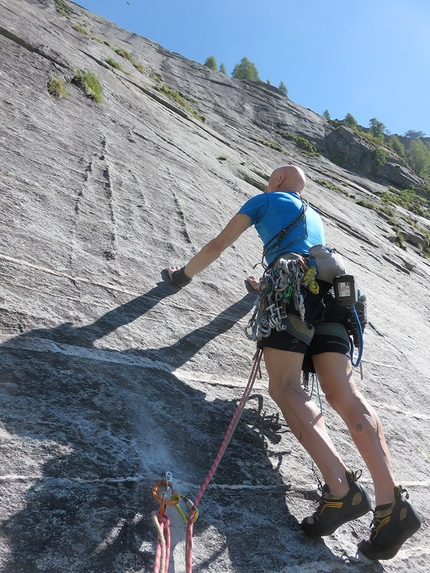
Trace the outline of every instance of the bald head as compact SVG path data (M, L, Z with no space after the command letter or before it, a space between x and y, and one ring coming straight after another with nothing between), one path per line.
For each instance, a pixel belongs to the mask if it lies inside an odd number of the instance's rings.
M306 178L303 170L299 167L291 165L284 166L277 169L271 174L268 185L264 192L287 191L294 192L300 195L306 186Z

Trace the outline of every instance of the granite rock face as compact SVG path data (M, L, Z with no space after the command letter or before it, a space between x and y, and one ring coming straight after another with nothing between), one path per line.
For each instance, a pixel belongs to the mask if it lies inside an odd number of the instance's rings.
M169 264L183 264L220 230L246 199L261 191L273 169L288 162L302 165L308 177L307 198L324 216L328 244L338 248L368 299L370 321L366 333L362 380L357 370L357 384L381 415L398 481L406 488L423 519L423 526L391 562L377 563L356 555L356 542L367 536L371 515L344 526L325 540L307 540L298 525L315 507L317 471L289 430L267 393L267 373L258 379L227 451L200 504L200 517L195 526L193 561L196 571L252 573L428 571L430 490L428 365L430 358L429 263L421 254L429 222L416 216L413 228L398 216L409 240L403 250L394 244L395 232L381 213L356 204L360 198L372 202L393 183L391 176L338 165L323 155L306 156L296 142L299 135L321 150L334 129L323 118L282 96L275 88L234 80L118 27L72 3L58 0L0 0L0 186L1 216L0 275L0 442L1 463L0 564L4 573L132 573L153 571L157 536L150 514L160 508L151 495L152 486L169 470L176 490L194 499L210 468L247 381L255 348L243 333L254 301L243 283L261 257L261 245L252 229L181 292L163 280L162 269ZM350 468L363 467L344 426L321 396L321 404L336 446ZM172 572L184 571L185 524L172 508ZM78 69L94 72L102 87L103 103L97 103L72 80ZM52 77L63 81L68 97L60 98L47 91ZM370 474L363 468L362 480L373 494ZM401 166L403 182L414 182L414 175Z
M319 148L329 159L340 165L369 175L401 188L406 188L420 184L422 179L412 172L409 167L400 158L387 148L381 148L377 151L374 145L366 140L349 127L342 125L332 130L325 138ZM377 153L382 150L382 157Z

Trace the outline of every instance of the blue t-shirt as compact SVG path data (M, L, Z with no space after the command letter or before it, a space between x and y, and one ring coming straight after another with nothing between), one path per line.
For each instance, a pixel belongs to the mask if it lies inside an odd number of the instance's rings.
M265 246L281 231L296 219L302 209L303 203L301 199L295 192L271 192L260 194L248 200L237 213L249 216ZM310 247L317 245L324 245L325 241L323 223L319 215L312 207L308 206L305 213L305 218L284 237L276 250L270 249L270 245L276 246L276 239L269 244L269 248L266 258L268 264L272 263L278 256L285 252L292 252L307 255Z

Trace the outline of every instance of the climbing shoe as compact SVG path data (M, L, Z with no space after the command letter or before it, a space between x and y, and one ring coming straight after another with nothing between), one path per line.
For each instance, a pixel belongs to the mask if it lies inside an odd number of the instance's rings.
M356 519L371 510L371 504L369 496L365 488L356 482L362 473L354 472L349 469L346 473L346 477L350 488L348 493L343 497L336 497L330 494L328 486L326 484L320 488L322 492L318 507L314 514L304 519L301 524L302 530L310 537L326 536L332 534L338 527L347 522Z
M398 486L394 488L395 500L392 504L377 506L375 509L371 532L369 540L363 540L358 545L359 550L365 555L372 559L379 560L390 559L395 556L404 542L410 537L420 528L421 522L418 514L410 502L406 500L410 497L402 486Z

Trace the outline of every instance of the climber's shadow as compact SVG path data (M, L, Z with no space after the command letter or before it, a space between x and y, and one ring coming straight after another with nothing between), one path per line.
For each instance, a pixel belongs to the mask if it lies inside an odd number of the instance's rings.
M3 492L5 498L25 490L26 505L2 523L1 532L8 540L10 554L3 573L39 570L78 573L101 573L152 570L156 535L149 515L157 506L150 494L156 473L168 469L178 472L183 480L191 484L201 483L210 468L237 404L236 400L224 399L206 400L206 393L193 388L174 375L174 371L188 361L211 340L227 331L250 311L254 297L248 294L203 326L191 332L172 345L160 349L100 350L93 345L97 340L143 316L165 298L175 294L176 288L162 281L153 289L105 314L88 326L76 327L69 323L53 328L32 330L1 345L1 420L6 431L16 436L26 453L21 460L18 453L13 472L23 474L22 484L9 487L4 481ZM279 472L280 464L289 451L271 453L270 444L279 442L286 427L278 417L265 413L263 396L254 395L250 399L228 449L214 478L211 493L205 501L206 517L199 520L195 528L196 534L206 535L211 521L215 521L237 571L259 570L257 564L263 557L269 569L275 571L280 558L262 545L260 531L247 523L246 534L237 538L238 526L243 527L242 511L248 502L248 492L253 491L250 511L264 512L267 507L274 519L266 525L270 535L278 535L280 522L286 535L294 529L300 537L297 520L290 515L284 499L287 488ZM38 452L35 464L43 469L42 475L34 476L19 464L30 462L33 450ZM231 489L239 484L246 484L245 491ZM241 564L245 552L253 557ZM321 552L331 555L322 543Z

